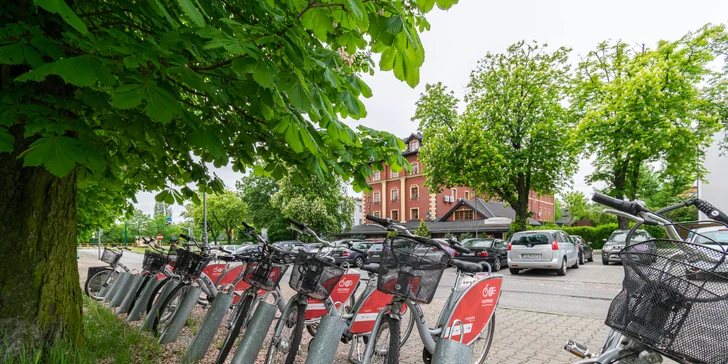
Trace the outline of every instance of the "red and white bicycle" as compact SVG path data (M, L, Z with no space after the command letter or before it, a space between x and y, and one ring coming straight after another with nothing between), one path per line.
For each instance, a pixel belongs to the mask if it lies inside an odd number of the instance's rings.
M438 350L446 350L446 340L470 347L470 363L483 363L491 346L495 325L495 312L501 292L502 276L489 272L481 274L482 265L452 259L438 241L413 235L404 227L388 219L383 219L368 215L367 219L376 222L391 231L396 231L398 236L385 239L381 262L378 266L370 265L365 270L378 272L377 290L392 296L390 302L378 313L370 336L376 339L368 341L361 363L382 362L393 364L399 362L401 314L407 310L416 314L414 320L424 346L423 361L429 364L434 356L438 357ZM443 272L449 264L458 269L453 289L441 312L435 328L430 328L420 304L426 304L432 301ZM454 240L447 240L450 247L462 253L469 253L468 249L461 246Z

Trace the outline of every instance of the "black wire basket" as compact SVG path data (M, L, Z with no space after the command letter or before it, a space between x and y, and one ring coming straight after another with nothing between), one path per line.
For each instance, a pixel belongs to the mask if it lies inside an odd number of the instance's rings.
M145 252L142 265L143 269L151 273L158 273L163 271L165 266L169 260L167 255L151 250L147 249Z
M269 291L274 291L288 268L287 264L274 262L265 258L258 261L247 263L243 277L243 281L257 288Z
M728 253L722 251L720 245L708 246L670 240L657 239L638 243L626 247L619 254L622 260L625 272L622 291L613 300L605 323L620 333L637 340L675 360L694 363L728 363Z
M104 262L113 266L117 265L123 253L121 251L113 250L106 248L105 248L103 252L100 260Z
M309 254L299 249L290 279L289 284L292 289L311 298L322 301L328 298L333 289L334 289L346 270L313 254Z
M401 237L389 238L384 242L377 284L377 289L386 293L399 296L420 303L430 303L434 297L438 285L444 271L447 267L451 257L444 251L426 244L421 243L414 240Z
M174 269L175 274L193 279L198 277L209 262L211 258L190 251L185 249L179 248L177 251L177 257Z

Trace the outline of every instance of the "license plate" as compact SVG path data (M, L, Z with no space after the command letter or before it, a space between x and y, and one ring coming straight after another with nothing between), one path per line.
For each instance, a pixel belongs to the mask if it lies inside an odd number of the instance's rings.
M529 259L539 258L540 256L540 254L522 254L522 258Z
M475 256L475 253L463 253L462 256Z

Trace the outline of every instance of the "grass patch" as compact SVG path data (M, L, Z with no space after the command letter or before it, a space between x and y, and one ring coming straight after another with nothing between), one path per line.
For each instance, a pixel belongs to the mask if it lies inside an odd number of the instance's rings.
M63 364L120 363L160 363L164 349L150 333L141 331L137 328L128 325L99 303L85 296L83 296L84 316L83 314L85 343L75 348L67 344L59 343L49 348L27 346L16 352L15 358L5 357L8 349L0 343L0 361L10 364L29 364L44 363Z

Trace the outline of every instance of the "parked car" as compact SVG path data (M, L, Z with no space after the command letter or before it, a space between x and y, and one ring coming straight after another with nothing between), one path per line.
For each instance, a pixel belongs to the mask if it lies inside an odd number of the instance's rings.
M349 266L360 267L367 263L368 254L362 254L362 253L348 248L347 244L351 243L352 248L353 248L367 252L374 243L358 240L345 240L343 241L336 241L333 249L329 255L330 257L334 258L336 264L341 265L346 262Z
M383 248L383 243L373 243L370 247L368 251L368 254L367 263L380 263L381 259L381 256Z
M556 270L557 275L562 276L566 275L567 265L577 270L579 266L578 257L579 250L575 243L571 241L565 232L558 230L539 230L537 231L529 231L517 232L511 237L507 252L508 266L511 274L518 274L521 270L530 268Z
M585 264L586 261L590 262L594 262L593 253L593 248L591 247L592 243L590 242L586 242L581 236L577 235L568 235L572 238L579 248L579 264Z
M295 257L299 250L304 246L303 242L296 240L288 240L276 242L272 244L279 248L283 251L281 254L284 262L287 264L294 262Z
M715 226L711 227L705 227L692 230L688 236L687 242L696 244L706 245L712 248L720 250L728 250L728 228L721 226Z
M621 262L621 259L618 254L625 246L625 241L628 234L629 230L615 230L606 241L602 249L602 263L607 266L611 262ZM652 239L651 235L645 230L640 229L636 231L632 237L631 242L634 243Z
M218 259L225 261L232 261L234 255L241 256L246 258L250 258L253 254L253 253L258 251L261 245L260 242L256 244L243 246L238 248L234 250L232 254L228 254L226 253L217 255Z
M492 271L499 271L502 267L503 263L507 262L507 248L508 244L504 241L500 239L486 238L472 238L461 241L461 245L471 251L470 253L461 253L455 252L455 257L460 260L478 263L487 262L491 267Z

